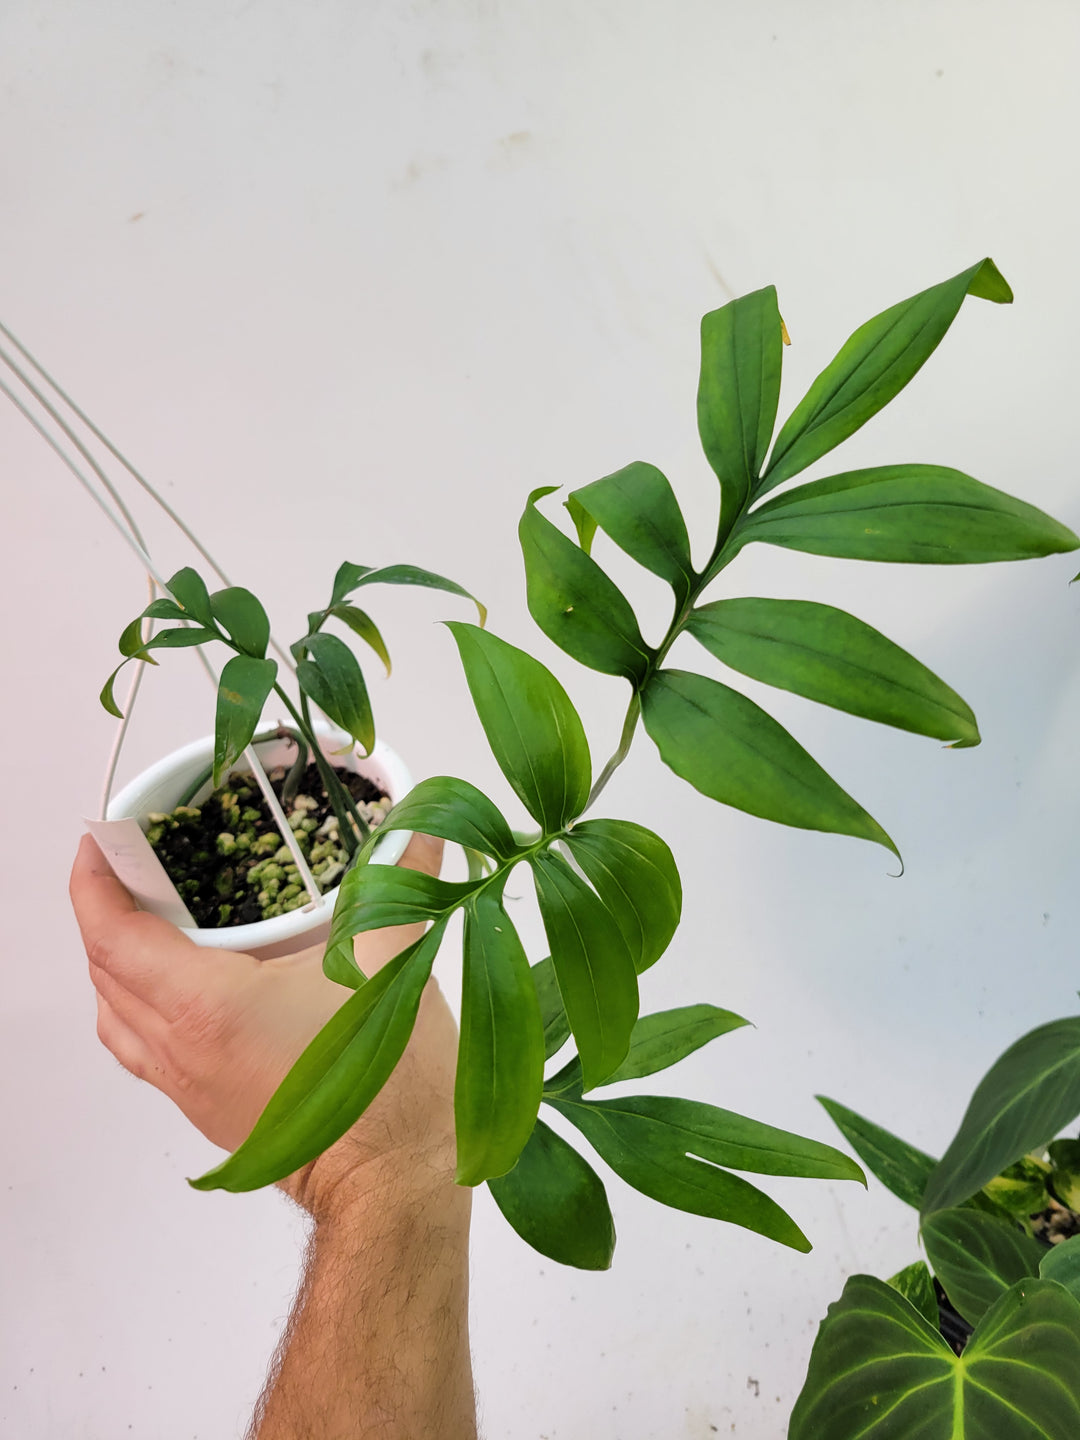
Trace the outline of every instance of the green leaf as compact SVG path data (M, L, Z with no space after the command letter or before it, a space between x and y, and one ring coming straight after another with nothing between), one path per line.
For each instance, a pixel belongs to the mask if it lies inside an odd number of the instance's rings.
M347 871L340 886L331 925L329 945L333 947L361 933L389 926L441 919L467 900L477 889L475 882L448 882L418 871L377 864L365 864Z
M939 1327L939 1307L930 1271L925 1262L919 1261L906 1267L892 1277L887 1283L908 1301L935 1330Z
M312 658L300 660L297 665L297 681L301 688L329 718L352 736L366 753L370 753L375 743L375 730L369 697L360 667L352 651L347 644L334 635L320 633L307 635L304 642Z
M545 1060L551 1059L564 1045L571 1033L551 957L548 956L530 967L539 1003L544 1035Z
M557 1262L588 1270L609 1269L615 1245L615 1230L604 1186L594 1170L577 1151L539 1119L513 1170L488 1182L492 1196L507 1221L528 1245Z
M624 1060L638 1012L637 980L632 958L609 911L580 877L559 856L543 851L530 858L540 910L563 1003L581 1058L586 1090L600 1084Z
M143 636L142 616L135 619L127 625L122 633L118 642L118 648L120 653L127 658L132 658L140 653L144 649L145 643Z
M145 652L157 649L188 648L222 639L216 630L192 626L181 628L160 631L147 640L139 653L141 658L145 658Z
M339 604L330 608L327 614L342 621L372 648L382 661L388 677L391 673L391 662L388 650L380 632L367 613L351 605Z
M546 1101L580 1130L605 1162L631 1186L665 1205L737 1224L804 1252L810 1250L810 1243L784 1210L750 1183L717 1167L728 1166L757 1173L836 1179L862 1179L860 1170L849 1158L833 1148L698 1102L667 1097L635 1096L607 1102L545 1097Z
M987 1314L959 1358L935 1329L892 1287L866 1274L848 1280L840 1300L830 1305L813 1347L806 1381L792 1413L787 1440L993 1440L1070 1440L1080 1433L1080 1307L1059 1285L1034 1279L1012 1287Z
M357 565L350 562L344 562L338 567L333 584L331 606L343 601L361 582L365 576L373 573L375 567Z
M567 847L618 925L639 973L648 968L664 953L680 921L682 898L681 882L673 855L665 842L651 831L632 822L613 820L592 820L579 823L564 838Z
M506 820L492 802L470 783L453 777L439 776L420 782L396 805L379 828L379 834L392 830L410 830L439 837L500 860L512 857L518 848Z
M1055 1244L1042 1256L1039 1271L1042 1278L1052 1280L1061 1285L1080 1303L1080 1235L1076 1235L1068 1240Z
M679 599L685 598L695 578L685 522L669 481L657 467L644 462L635 462L570 494L566 504L577 527L582 550L587 553L597 524L629 557L670 584Z
M1053 1169L1049 1178L1054 1193L1060 1202L1072 1210L1080 1212L1080 1139L1062 1139L1051 1143L1048 1152Z
M746 1025L747 1021L732 1012L705 1004L697 1004L639 1017L632 1032L626 1059L602 1084L607 1085L644 1077L671 1067L715 1038ZM565 1091L581 1092L582 1086L580 1062L576 1056L545 1086L545 1094L560 1094Z
M219 786L227 772L251 742L263 708L275 682L277 671L276 661L237 655L231 658L223 668L218 685L215 733L213 785Z
M968 294L1000 303L1011 303L1013 294L991 260L985 259L960 274L882 312L856 330L815 382L780 431L758 495L768 491L802 470L854 433L906 386L941 341Z
M704 316L701 326L701 368L697 404L698 426L705 455L721 483L723 521L734 517L745 503L765 461L775 422L780 390L782 359L782 327L775 288L770 286L740 298Z
M503 906L490 890L482 890L465 904L464 959L460 1036L454 1102L457 1143L457 1184L474 1185L512 1170L536 1123L543 1081L543 1029L536 990L521 941Z
M886 832L828 775L782 726L748 698L710 678L667 668L656 673L642 693L643 722L667 766L701 792L717 800L763 818L798 827L850 835L880 844L900 856Z
M889 1190L905 1203L919 1210L927 1181L936 1163L935 1159L834 1100L818 1094L817 1099L870 1172Z
M996 1300L1017 1281L1038 1275L1043 1247L1010 1223L969 1209L951 1209L936 1212L922 1222L921 1235L928 1259L952 1304L969 1323L975 1325Z
M192 617L183 608L170 599L166 598L159 598L146 607L142 613L143 618L164 619L189 621Z
M435 589L468 599L476 606L481 627L486 622L487 608L469 592L452 580L418 567L400 564L374 568L351 565L347 563L339 568L334 583L332 605L336 605L355 589L375 583L412 586Z
M214 625L214 618L207 587L199 574L193 568L185 567L174 574L169 580L166 587L169 593L184 611L186 616L209 628Z
M438 926L392 960L348 999L305 1049L266 1106L249 1137L230 1158L190 1184L200 1190L222 1189L237 1192L255 1189L287 1176L326 1150L352 1126L382 1088L406 1047L443 930Z
M746 1020L733 1012L706 1004L697 1004L659 1012L639 1018L633 1030L626 1059L604 1084L641 1078L673 1066L712 1040L748 1024Z
M976 1088L957 1133L928 1181L922 1204L923 1214L955 1206L1029 1151L1038 1150L1080 1113L1080 1017L1070 1017L1036 1028L1009 1047L993 1065Z
M263 606L253 593L241 587L230 587L214 592L210 597L210 604L214 619L227 630L235 646L244 653L256 658L264 658L270 637L270 623Z
M632 608L620 590L595 561L535 509L535 501L558 487L543 487L531 492L519 525L519 535L525 564L528 608L539 628L558 646L581 663L603 673L623 676L635 684L643 678L653 653L643 640Z
M472 698L490 746L502 772L531 815L544 827L545 834L557 833L585 807L590 789L591 763L583 725L561 684L542 664L520 650L474 626L449 621L448 626L457 644Z
M988 1196L1005 1212L1013 1218L1022 1221L1046 1209L1051 1199L1046 1186L1050 1176L1049 1166L1035 1157L1024 1156L984 1186L982 1193Z
M929 465L894 465L833 475L784 493L748 515L737 529L740 544L758 541L813 554L892 563L950 564L983 563L1039 557L1076 549L1080 542L1073 532L1043 512L954 469Z
M110 675L104 685L99 695L99 701L108 713L119 719L124 719L123 713L119 708L114 696L114 688L116 677L128 662L126 658Z
M598 527L596 522L576 497L576 492L571 492L564 503L577 531L580 548L587 554L591 553L591 547Z
M712 655L733 669L760 682L781 688L861 717L949 742L955 747L975 746L981 740L973 713L962 698L921 663L875 629L840 609L813 602L739 597L703 605L692 612L686 627Z

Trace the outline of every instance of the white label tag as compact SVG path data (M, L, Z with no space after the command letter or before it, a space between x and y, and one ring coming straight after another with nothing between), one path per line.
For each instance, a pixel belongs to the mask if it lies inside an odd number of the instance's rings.
M128 818L114 821L84 820L84 824L99 846L118 878L143 910L156 915L178 926L196 929L196 923L147 839L136 819Z

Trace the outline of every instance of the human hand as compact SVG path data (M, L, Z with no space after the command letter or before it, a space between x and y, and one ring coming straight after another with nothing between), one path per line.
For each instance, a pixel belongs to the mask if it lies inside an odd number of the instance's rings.
M245 1139L271 1095L308 1042L352 992L326 979L321 968L322 945L284 958L260 961L245 953L201 948L164 920L139 910L89 836L82 839L69 887L98 997L98 1036L126 1069L165 1092L212 1143L232 1151ZM317 1216L381 1190L425 1196L452 1186L454 1168L453 1091L457 1028L434 980L424 993L413 1037L397 1069L361 1119L336 1145L281 1184L289 1194ZM420 936L424 927L413 925L366 932L356 938L356 961L368 976ZM442 843L416 834L401 864L437 876L441 863Z

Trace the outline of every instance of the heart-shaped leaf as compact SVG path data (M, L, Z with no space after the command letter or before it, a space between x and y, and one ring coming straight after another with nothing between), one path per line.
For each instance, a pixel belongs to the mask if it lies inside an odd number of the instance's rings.
M763 818L798 827L850 835L880 844L900 856L886 832L826 773L783 727L747 697L709 678L682 671L664 669L654 675L642 694L643 721L667 765L701 792L717 800Z
M919 1261L908 1266L889 1279L888 1284L908 1301L930 1325L937 1329L939 1325L940 1311L930 1271L925 1262Z
M744 675L865 718L946 741L955 747L976 746L980 739L975 717L963 699L920 662L876 630L838 608L812 602L779 599L735 598L702 605L692 612L686 627L717 659Z
M1070 1239L1052 1246L1042 1257L1039 1272L1042 1278L1052 1280L1061 1285L1080 1303L1080 1235L1075 1235Z
M521 1237L538 1252L564 1264L587 1270L609 1269L615 1244L615 1230L605 1189L598 1175L577 1151L539 1119L513 1170L487 1183L502 1214Z
M807 1378L791 1417L787 1440L960 1440L1069 1440L1080 1433L1080 1306L1061 1286L1044 1280L1025 1280L1004 1294L982 1320L961 1356L956 1356L938 1332L892 1287L868 1275L851 1277L840 1299L831 1305L813 1346Z
M1038 1275L1044 1248L1009 1222L968 1209L951 1209L936 1212L922 1222L921 1235L929 1261L955 1309L974 1326L996 1300L1018 1280Z

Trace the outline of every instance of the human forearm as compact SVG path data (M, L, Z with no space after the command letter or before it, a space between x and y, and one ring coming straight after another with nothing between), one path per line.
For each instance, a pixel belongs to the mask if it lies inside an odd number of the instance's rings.
M467 1325L469 1192L444 1182L420 1197L392 1184L339 1206L315 1223L300 1292L251 1429L252 1440L409 1440L438 1436L442 1440L474 1440L476 1428Z

